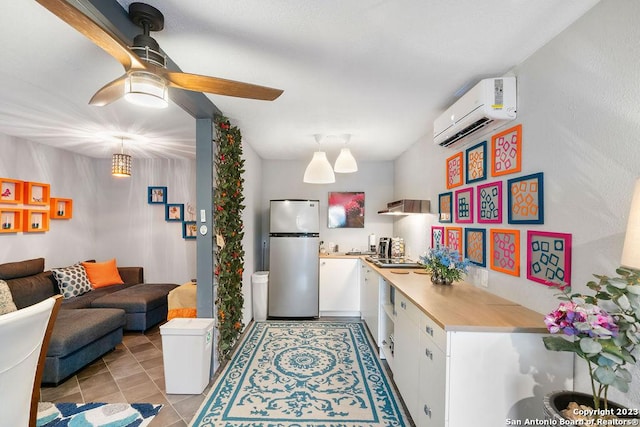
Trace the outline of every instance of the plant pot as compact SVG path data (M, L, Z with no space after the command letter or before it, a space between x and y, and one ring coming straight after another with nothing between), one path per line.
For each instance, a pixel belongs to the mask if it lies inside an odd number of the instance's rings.
M592 395L584 393L571 391L556 391L545 396L543 400L545 420L552 421L552 425L560 425L567 424L568 418L562 415L562 411L568 407L569 403L573 402L592 408L594 404ZM611 414L621 419L636 419L640 418L640 414L637 409L630 409L609 400L608 403L608 411L600 410L601 415ZM597 426L597 423L592 424Z

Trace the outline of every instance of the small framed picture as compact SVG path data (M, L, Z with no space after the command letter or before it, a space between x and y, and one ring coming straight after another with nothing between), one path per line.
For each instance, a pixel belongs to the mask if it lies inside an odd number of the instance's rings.
M166 204L167 200L167 187L148 186L148 204Z
M455 192L455 221L459 223L473 223L473 188L469 187Z
M566 285L571 286L571 261L572 235L567 233L560 233L529 230L527 233L527 279L549 286L556 285Z
M453 200L453 192L443 193L439 194L439 223L453 223L453 214L452 210Z
M491 144L491 175L495 177L519 172L521 171L522 145L522 125L520 124L505 130L493 136Z
M465 243L465 251L464 256L472 263L481 267L486 267L486 230L479 228L465 228L465 235L464 239Z
M508 201L508 224L544 224L544 192L543 173L536 173L530 175L514 178L507 181Z
M197 230L196 221L183 221L183 225L182 230L184 240L185 239L196 239L197 234Z
M502 223L502 193L503 185L502 181L497 181L495 182L478 185L477 190L477 223Z
M175 221L182 222L184 217L184 204L166 204L165 211L165 221Z
M463 255L463 231L462 227L445 227L445 246L453 250L458 251L461 256Z
M445 245L445 230L443 226L431 226L431 248L439 248Z
M484 141L465 150L466 158L466 184L472 183L486 179L487 173L487 158L486 154L487 146L487 141Z
M493 270L520 277L520 231L507 229L490 229L490 268Z
M446 159L446 188L449 189L462 185L464 181L464 173L463 154L464 153L460 152Z

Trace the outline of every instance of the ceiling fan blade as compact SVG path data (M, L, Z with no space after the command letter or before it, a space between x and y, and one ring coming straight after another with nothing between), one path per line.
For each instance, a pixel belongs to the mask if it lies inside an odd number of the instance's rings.
M174 72L153 66L153 72L164 77L169 82L169 86L187 90L252 99L273 101L283 93L283 90L219 78L179 72Z
M126 70L133 68L142 69L146 69L146 64L121 41L109 31L99 25L78 9L69 4L64 0L35 0L40 4L75 29L112 56L121 63Z
M125 74L120 77L108 83L96 92L90 100L89 104L95 106L104 106L109 104L119 99L124 96L124 84L127 74Z

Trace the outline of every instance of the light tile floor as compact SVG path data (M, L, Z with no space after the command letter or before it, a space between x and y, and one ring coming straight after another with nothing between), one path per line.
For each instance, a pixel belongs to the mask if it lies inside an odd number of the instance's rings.
M143 334L126 332L122 343L113 351L108 353L56 387L41 387L41 400L49 402L71 402L75 403L98 402L119 403L117 402L165 404L149 427L172 427L187 426L206 396L213 382L200 395L178 395L165 393L162 342L159 327L155 326Z

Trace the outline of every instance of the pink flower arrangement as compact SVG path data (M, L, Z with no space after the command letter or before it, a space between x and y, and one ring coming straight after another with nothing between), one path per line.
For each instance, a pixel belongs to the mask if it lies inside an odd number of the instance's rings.
M556 310L546 316L544 321L550 333L554 334L561 332L569 336L587 336L591 338L605 338L617 336L619 329L611 315L596 305L586 303L581 305L577 304L571 300L566 302L561 302Z

